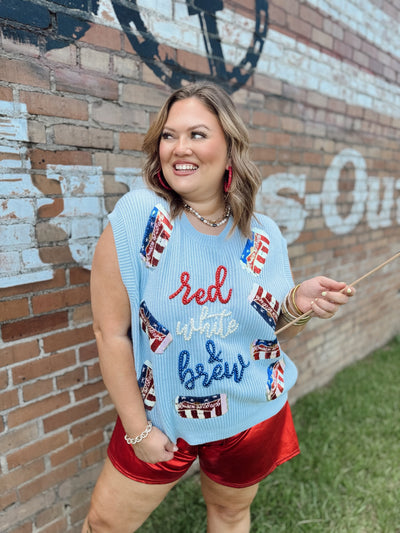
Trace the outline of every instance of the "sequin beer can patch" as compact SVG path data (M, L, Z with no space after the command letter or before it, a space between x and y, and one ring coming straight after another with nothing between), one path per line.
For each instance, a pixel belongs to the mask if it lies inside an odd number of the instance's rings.
M142 396L144 405L147 410L151 410L154 406L156 402L156 399L154 387L154 381L152 367L150 361L145 361L145 363L143 364L140 377L138 381L139 387L141 391Z
M150 344L150 348L154 353L161 354L172 341L172 336L168 329L159 322L151 313L147 307L145 301L142 301L139 310L139 317L142 330L147 334Z
M269 401L277 398L283 393L284 389L284 373L285 363L283 359L280 360L268 366L268 376L266 390L266 394Z
M260 285L254 284L251 292L248 298L251 305L271 327L275 329L276 323L278 319L280 310L280 304L270 293L265 290Z
M280 348L277 339L273 340L268 340L258 339L253 341L250 348L252 359L256 360L260 360L271 359L280 357Z
M248 239L245 247L241 256L242 266L247 270L256 275L260 274L265 264L269 249L270 240L266 233L259 229L253 230L252 239Z
M178 396L175 401L175 408L181 418L206 419L218 417L223 415L228 411L226 394L218 394L214 395L201 397L185 396Z
M173 224L164 208L158 203L152 210L146 228L140 251L140 255L148 267L157 267L160 259L164 251L172 232Z

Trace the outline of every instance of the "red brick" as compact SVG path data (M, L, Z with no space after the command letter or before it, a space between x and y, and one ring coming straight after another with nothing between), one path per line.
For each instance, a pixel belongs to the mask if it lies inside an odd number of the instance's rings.
M54 135L54 143L61 145L67 145L81 147L85 147L107 149L112 149L114 145L114 134L111 130L107 130L99 128L90 128L83 126L79 126L67 124L58 124L53 127Z
M294 149L288 149L280 148L278 151L278 162L286 164L288 163L293 164L299 165L302 161L303 152L297 151L292 150Z
M0 65L1 79L2 81L36 87L46 88L50 88L50 70L47 68L33 61L30 57L28 61L16 60L15 58L11 59L4 57L0 57Z
M8 492L7 492L3 489L2 488L2 492L0 495L0 511L5 509L15 503L18 502L19 499L17 495L16 490L12 490ZM15 529L15 533L20 533L20 529L19 528L17 532Z
M13 383L18 384L35 379L41 376L47 376L61 370L76 365L75 351L71 350L66 352L57 353L49 356L38 358L32 361L17 366L12 369Z
M91 154L87 152L74 150L66 151L47 151L39 149L34 149L30 151L29 156L33 169L46 169L48 165L91 165L92 163ZM57 186L59 191L59 183L57 182Z
M36 357L39 355L39 344L37 340L32 340L34 341L20 343L11 345L1 349L0 352L0 366L7 366Z
M20 449L21 447L25 446L27 442L32 442L39 438L39 433L38 426L36 422L32 422L29 424L25 424L22 428L18 428L13 430L8 430L5 434L0 437L0 448L4 455L14 450Z
M37 222L36 227L36 235L39 246L40 256L43 261L50 264L52 261L47 254L49 253L49 249L52 251L55 246L51 246L55 243L59 244L64 243L64 248L60 248L60 256L55 260L61 263L67 263L72 260L70 250L65 250L68 248L67 243L68 236L64 230L53 224L51 220L45 219ZM43 246L47 244L47 247Z
M318 166L322 165L322 156L320 153L314 152L304 152L303 155L303 163L306 165L318 165Z
M321 30L323 26L324 19L320 13L315 9L301 3L300 8L300 12L299 14L301 19L306 21L313 26Z
M80 120L87 120L89 116L88 111L88 104L86 101L52 94L46 94L42 93L21 91L20 96L20 101L26 103L27 107L28 113L32 114L48 116L54 116Z
M48 336L43 339L43 343L44 349L46 353L50 353L71 346L87 342L93 339L94 337L92 325L88 326L85 326L81 328L74 328L76 329L53 334Z
M92 450L91 450L81 458L81 467L84 468L88 468L94 464L98 463L104 460L106 456L106 451L104 447L102 448L96 448Z
M304 122L301 120L291 117L281 117L281 130L296 133L302 133L304 130Z
M98 356L98 354L96 342L94 342L84 346L79 349L79 358L80 362L85 362L92 359L96 359Z
M1 328L3 341L8 342L18 340L25 337L36 336L49 331L66 327L68 324L68 313L66 311L43 316L30 318L5 324L3 324Z
M51 394L53 391L53 379L40 379L42 380L37 380L33 383L25 385L22 390L23 398L25 402L28 402L45 395Z
M287 16L288 28L294 33L302 37L303 37L309 41L314 33L314 29L311 24L307 21L299 19L297 16L293 16L292 14L288 14Z
M22 462L20 467L12 468L10 472L2 476L2 491L10 490L21 485L37 476L41 474L45 471L44 459L41 457L33 461L26 462Z
M18 526L14 529L11 530L10 528L7 532L8 533L32 533L33 523L31 520L30 521Z
M268 16L269 16L270 28L275 25L280 26L287 27L286 16L287 15L285 10L272 3L269 3Z
M268 145L273 146L281 146L285 147L290 146L290 142L291 136L288 134L281 132L267 132L266 137L266 141Z
M19 402L18 395L18 391L15 389L11 390L10 390L0 393L0 403L2 411L10 409L16 406L18 406Z
M69 372L64 372L62 376L58 376L56 379L56 385L58 390L68 389L73 387L80 383L83 383L85 379L85 376L83 367L79 367Z
M40 257L44 263L48 263L50 264L57 265L74 262L73 261L69 244L64 246L42 246L40 249Z
M68 518L66 517L62 517L48 525L47 527L43 527L40 529L41 533L64 533L68 528Z
M297 16L299 12L299 2L291 0L279 0L279 6L287 12Z
M43 425L45 433L48 433L69 425L74 422L87 417L99 411L99 400L95 398L84 403L80 403L58 413L48 417L43 420Z
M53 279L33 284L31 283L8 288L0 289L0 298L5 298L18 295L25 294L30 294L34 291L44 290L65 285L65 272L62 270L55 270L54 272Z
M52 218L56 216L62 212L64 208L64 202L63 198L54 198L53 203L44 205L40 207L37 212L38 218Z
M8 301L1 302L0 307L0 322L4 322L10 320L15 320L13 319L24 317L29 315L29 303L27 298L21 298Z
M97 378L101 378L100 366L101 365L97 362L92 365L87 366L88 378L88 379L92 380Z
M8 374L7 370L4 370L0 371L0 389L4 389L7 388L8 384Z
M272 162L276 160L277 156L277 151L275 148L257 147L252 147L251 150L251 156L254 160L259 161L270 161Z
M86 94L109 100L118 100L118 82L115 81L108 78L87 74L81 71L73 71L70 69L55 69L55 76L57 91L63 91Z
M103 381L101 379L95 383L87 383L78 389L73 390L74 396L76 401L80 401L93 396L97 396L103 394L106 389Z
M73 325L77 325L85 323L92 322L93 320L91 305L89 303L85 305L81 305L78 307L73 309L72 314L71 320Z
M280 124L280 120L278 116L274 114L267 111L254 111L252 118L253 125L258 126L265 128L271 128L275 129L279 128Z
M74 267L70 268L70 284L73 285L78 285L86 283L90 281L90 271L86 269L79 267Z
M0 100L7 101L13 101L13 92L11 88L9 87L4 87L0 86Z
M193 71L197 73L210 74L210 68L208 58L177 48L177 61L182 69L187 69Z
M121 150L133 150L138 151L142 150L142 147L144 136L143 134L130 132L121 132L120 135L119 146Z
M77 438L95 431L100 427L104 428L115 421L116 415L115 409L111 409L109 410L82 422L80 422L72 426L71 431L73 438Z
M84 437L79 439L75 439L72 443L59 450L58 450L50 455L50 460L53 467L57 466L70 460L80 455L84 452L90 449L103 443L103 429L101 429Z
M78 461L74 461L55 469L52 469L49 473L34 479L31 483L26 484L19 488L20 499L22 503L31 499L38 494L58 485L66 479L73 477L78 471Z
M32 308L34 313L37 314L45 313L53 310L60 309L89 302L90 298L90 291L88 285L70 289L62 291L53 292L32 297Z
M57 504L53 504L51 507L44 509L35 516L35 524L37 528L42 528L51 522L55 523L56 519L63 516L64 512L63 506L61 502ZM66 532L67 528L58 531L62 531ZM46 527L44 531L48 531ZM43 531L43 529L40 530Z
M93 24L79 40L79 42L83 42L94 45L97 47L101 47L113 50L121 50L121 31L102 25Z
M38 401L26 406L16 409L9 414L8 419L9 426L10 428L18 426L28 421L42 416L69 404L70 400L68 391L55 396L54 396Z

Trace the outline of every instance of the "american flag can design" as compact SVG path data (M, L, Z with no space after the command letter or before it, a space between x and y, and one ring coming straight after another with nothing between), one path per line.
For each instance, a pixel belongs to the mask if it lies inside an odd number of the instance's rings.
M154 381L152 367L150 361L145 361L142 367L141 374L138 382L141 392L145 408L145 409L150 410L153 408L156 402L156 399L154 387Z
M214 395L201 397L185 396L178 396L175 400L175 408L180 417L184 418L199 419L208 419L218 417L224 415L228 410L226 394L216 394Z
M276 323L278 319L280 310L280 304L270 293L265 290L260 285L254 284L251 292L248 298L251 305L271 327L275 329Z
M171 334L167 328L159 323L149 310L144 300L142 301L139 310L139 317L142 329L148 336L152 352L159 354L163 353L164 351L173 339Z
M252 358L255 360L260 360L271 359L280 357L280 348L277 339L269 340L257 339L252 342L250 349Z
M157 267L158 263L171 235L173 227L173 224L168 215L161 205L157 204L152 211L147 224L140 251L140 255L148 267Z
M263 268L268 254L270 241L268 235L259 229L253 231L252 239L248 239L248 240L241 256L241 260L243 267L254 274L259 275Z
M284 373L285 363L283 359L280 360L268 366L268 376L266 388L266 394L269 401L277 398L281 395L284 390Z

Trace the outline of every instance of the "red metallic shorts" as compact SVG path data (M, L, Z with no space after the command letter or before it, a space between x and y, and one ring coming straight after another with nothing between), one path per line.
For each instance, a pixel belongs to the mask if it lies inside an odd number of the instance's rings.
M223 485L240 488L250 486L257 483L267 476L279 465L297 455L300 451L289 404L287 402L282 409L273 417L247 430L228 438L199 445L190 445L182 439L178 439L177 444L179 448L172 460L154 464L146 463L137 458L132 447L127 444L124 439L125 432L119 417L114 429L108 449L108 455L114 467L124 475L136 481L148 484L163 484L176 481L184 474L198 457L201 470L212 480Z

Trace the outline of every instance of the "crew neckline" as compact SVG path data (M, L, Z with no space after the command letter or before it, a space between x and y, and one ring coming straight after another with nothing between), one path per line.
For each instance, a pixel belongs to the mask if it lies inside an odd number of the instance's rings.
M226 224L221 232L217 235L212 235L203 233L198 230L193 226L188 218L187 214L183 211L181 218L183 232L188 235L196 241L200 243L211 244L221 243L221 244L225 241L228 234L232 226L233 222L232 216L229 218Z

